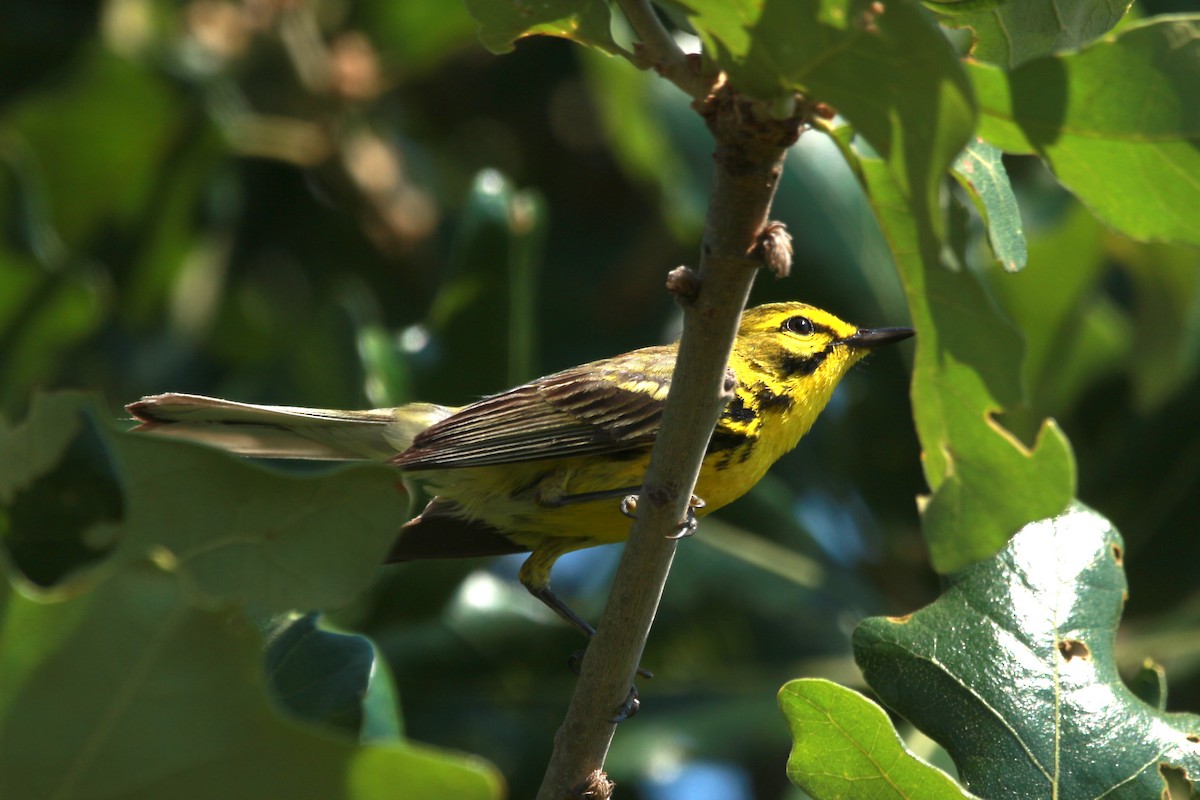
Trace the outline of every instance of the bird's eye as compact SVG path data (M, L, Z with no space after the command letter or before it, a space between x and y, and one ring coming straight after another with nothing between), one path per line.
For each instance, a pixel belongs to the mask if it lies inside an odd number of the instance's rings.
M808 318L801 316L794 316L785 320L782 326L784 330L801 335L811 335L814 331L813 323Z

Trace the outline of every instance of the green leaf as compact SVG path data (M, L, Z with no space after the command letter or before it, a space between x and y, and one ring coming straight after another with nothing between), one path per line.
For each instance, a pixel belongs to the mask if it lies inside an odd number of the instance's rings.
M1103 222L1141 241L1165 241L1200 245L1200 226L1195 225L1195 211L1200 204L1200 106L1196 87L1200 85L1200 16L1159 17L1128 28L1081 51L1032 61L1010 73L983 64L967 63L980 105L980 135L1009 153L1036 153L1047 160L1060 182L1082 200Z
M396 797L494 798L500 796L500 780L494 769L477 760L395 740L370 746L319 734L275 715L263 690L258 633L241 613L204 611L191 605L184 574L140 561L111 574L92 589L58 601L50 596L20 594L4 586L0 591L0 753L0 796L8 798L56 798L60 800L245 798L287 797L297 800L379 800Z
M999 412L1023 404L1021 368L1022 345L1018 331L1001 314L973 274L963 271L953 272L940 267L938 239L928 220L911 213L904 193L884 162L865 153L852 152L904 284L917 335L912 396L926 479L933 493L923 506L923 532L929 546L932 564L940 572L949 572L995 553L1024 523L1061 512L1075 494L1075 471L1070 446L1053 421L1043 422L1031 447L1022 443L996 420Z
M381 466L360 466L311 477L286 476L206 447L118 431L96 422L106 414L80 395L62 394L36 397L28 420L0 437L0 508L11 525L4 538L17 566L28 575L38 565L55 579L81 563L43 563L38 559L69 542L81 551L109 552L109 561L125 563L150 557L172 560L197 596L209 602L250 605L267 614L298 608L329 608L346 604L369 583L405 516L405 498L391 469ZM106 501L85 515L66 516L59 504L31 504L28 498L61 497L65 503L88 474L113 476L105 485ZM81 453L88 453L81 470L66 463Z
M930 234L940 235L936 189L946 169L967 142L976 119L971 90L955 52L921 7L910 0L889 1L880 13L866 0L770 0L732 4L715 0L688 0L689 17L713 58L741 91L766 99L801 92L835 107L888 163L908 205Z
M975 0L965 3L930 2L924 4L936 14L940 22L950 27L970 27L976 39L971 54L974 58L1010 69L1030 60L1056 52L1078 48L1107 33L1123 18L1133 0L1006 0L1001 3L989 3L985 0Z
M371 641L362 636L334 632L318 627L318 614L306 614L298 618L285 622L272 631L266 648L265 665L269 686L280 703L302 720L335 728L359 737L370 729L373 738L399 735L399 721L395 714L394 693L388 689L383 692L390 703L368 703L367 698L383 684L389 683ZM389 718L368 720L368 712L389 711Z
M908 752L882 709L858 693L827 680L803 679L790 681L779 691L779 702L792 734L793 746L787 768L788 778L815 800L841 800L897 798L960 798L971 797L946 774Z
M1044 415L1067 413L1083 390L1101 375L1111 372L1123 360L1131 338L1128 324L1096 288L1104 278L1108 257L1104 249L1105 230L1080 204L1072 202L1054 225L1030 234L1030 267L1015 275L994 270L989 274L991 290L1023 336L1025 347L1022 374L1029 393L1025 404L1034 417L1021 424L1006 415L1005 423L1022 436L1033 436Z
M496 54L512 52L516 40L527 36L542 35L564 38L614 54L620 51L610 32L611 15L608 3L603 0L465 0L468 11L478 23L478 36L483 45Z
M977 137L962 152L952 167L953 173L968 192L984 222L993 253L1007 271L1014 272L1021 270L1027 263L1027 248L1018 205L1002 161L1002 151Z
M1029 524L998 556L948 577L943 596L927 607L905 618L870 618L854 632L855 658L880 698L945 747L957 765L961 779L974 793L991 798L1078 797L1157 798L1164 787L1159 766L1170 766L1200 776L1200 715L1166 713L1138 699L1118 677L1113 647L1126 591L1121 537L1106 519L1080 505L1059 516Z

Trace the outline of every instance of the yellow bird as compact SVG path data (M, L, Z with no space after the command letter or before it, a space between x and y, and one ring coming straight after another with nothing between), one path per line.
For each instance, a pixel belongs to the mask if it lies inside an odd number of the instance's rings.
M549 375L459 408L417 402L389 410L343 411L246 404L192 395L166 394L144 398L126 407L142 424L137 429L206 442L243 455L274 458L386 460L434 498L419 515L403 526L387 560L478 556L530 551L519 575L527 590L589 636L595 630L558 599L550 587L550 570L559 556L576 549L626 540L630 526L621 499L639 492L668 392L678 344L644 348ZM697 514L707 514L742 496L810 429L845 373L872 349L913 336L911 328L859 328L813 306L792 302L763 305L744 311L728 365L736 379L735 395L723 412L708 445L695 490Z

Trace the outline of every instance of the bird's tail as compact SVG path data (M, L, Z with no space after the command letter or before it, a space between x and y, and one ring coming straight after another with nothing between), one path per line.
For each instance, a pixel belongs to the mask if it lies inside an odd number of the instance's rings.
M424 403L413 403L396 408L350 411L248 404L196 395L170 393L145 397L125 407L141 424L133 429L206 443L237 454L256 457L325 460L385 460L407 449L416 435L429 426L455 412L456 408Z

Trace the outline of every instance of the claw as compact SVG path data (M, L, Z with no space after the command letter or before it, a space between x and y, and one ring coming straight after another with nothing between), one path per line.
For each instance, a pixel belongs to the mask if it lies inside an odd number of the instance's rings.
M698 526L698 522L695 510L705 507L705 501L694 495L690 498L684 521L678 526L675 532L666 538L676 540L692 536L696 531Z
M614 724L618 724L627 720L636 715L640 707L640 703L636 686L631 686L628 694L626 698L618 708L617 713L610 721Z

